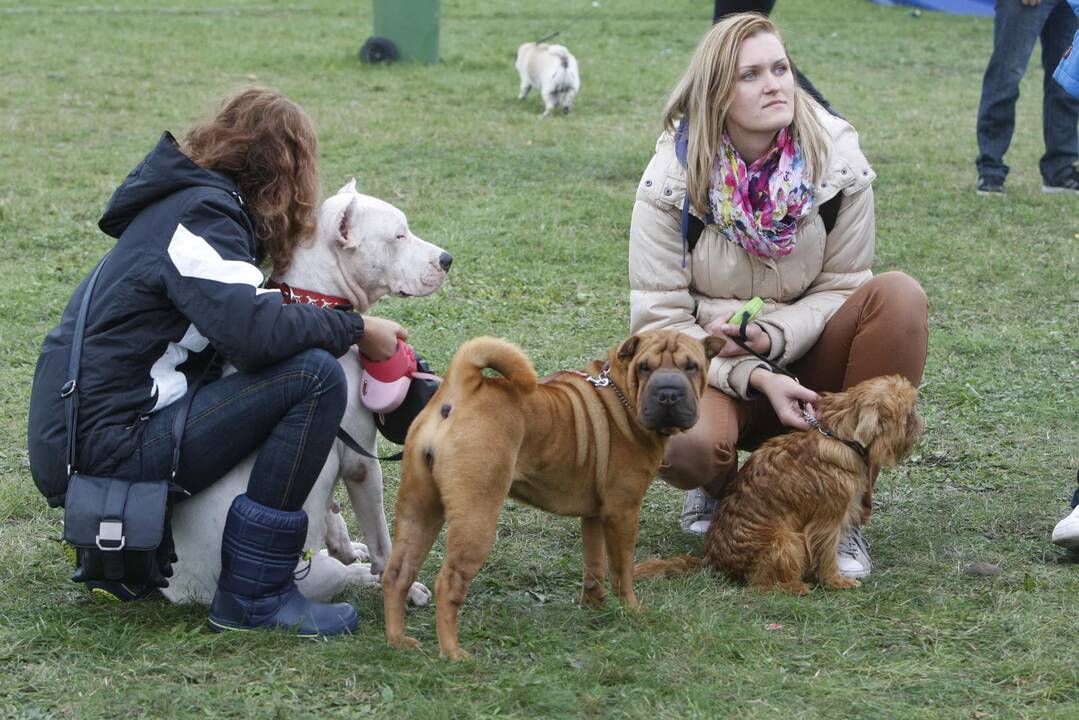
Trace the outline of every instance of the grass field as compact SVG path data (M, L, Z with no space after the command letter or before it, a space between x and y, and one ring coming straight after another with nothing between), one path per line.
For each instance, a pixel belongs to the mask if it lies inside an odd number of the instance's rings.
M901 269L921 280L931 300L930 354L923 389L924 439L907 464L882 476L870 525L876 568L862 589L797 598L757 595L708 575L640 586L646 612L582 611L573 605L581 567L578 523L510 504L502 516L498 540L463 612L462 639L476 660L454 665L438 660L432 609L412 612L409 625L426 645L423 654L401 654L384 647L379 592L348 592L361 614L360 636L321 644L250 634L216 636L207 629L204 610L154 600L127 606L100 604L72 582L58 545L61 517L37 495L28 473L25 431L29 388L38 349L76 284L110 244L95 224L112 190L167 127L179 134L238 86L256 81L286 92L310 110L321 132L324 182L331 192L354 175L362 190L402 207L418 234L449 249L456 258L450 280L435 298L384 302L377 310L410 326L414 344L441 368L462 340L477 334L507 335L528 350L541 373L582 365L628 332L627 232L634 189L652 151L663 101L710 20L711 2L637 0L446 0L442 6L442 63L431 67L362 67L355 55L372 28L370 2L177 1L164 7L126 0L97 5L0 0L0 504L0 717L368 717L895 718L1079 717L1076 608L1079 568L1047 541L1052 525L1065 514L1079 459L1079 281L1079 199L1040 193L1042 70L1033 63L1023 84L1006 198L975 197L975 113L992 34L992 20L909 12L856 0L783 0L775 16L799 65L860 131L863 148L877 172L877 271ZM581 61L582 91L576 113L541 120L539 99L516 102L515 46L555 30ZM696 551L700 544L674 527L682 495L658 484L648 492L638 556ZM979 578L964 571L973 561L998 564L1000 574ZM438 544L420 578L432 583L442 552ZM397 468L387 463L388 504L392 510Z

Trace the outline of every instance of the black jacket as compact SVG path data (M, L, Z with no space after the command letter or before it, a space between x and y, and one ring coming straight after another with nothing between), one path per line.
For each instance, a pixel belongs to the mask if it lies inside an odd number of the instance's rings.
M201 168L183 154L168 132L114 193L98 226L117 240L100 275L91 300L81 364L77 468L85 473L108 474L134 451L137 438L131 428L138 416L158 411L184 395L191 380L202 372L214 349L240 370L255 370L310 348L322 348L339 357L363 334L363 318L352 312L328 311L301 304L283 305L280 292L257 289L263 278L258 266L263 251L255 233L255 224L234 184L224 175ZM35 373L29 413L29 450L32 475L52 506L62 504L66 485L66 431L60 388L65 383L75 318L87 282L84 278L65 310L60 323L47 335Z

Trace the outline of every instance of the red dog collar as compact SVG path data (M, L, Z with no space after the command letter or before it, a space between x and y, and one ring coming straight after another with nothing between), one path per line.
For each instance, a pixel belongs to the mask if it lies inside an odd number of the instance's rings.
M311 305L321 308L331 308L342 305L351 306L350 300L344 298L291 287L283 282L272 281L266 285L271 289L278 289L281 293L285 304L299 303Z

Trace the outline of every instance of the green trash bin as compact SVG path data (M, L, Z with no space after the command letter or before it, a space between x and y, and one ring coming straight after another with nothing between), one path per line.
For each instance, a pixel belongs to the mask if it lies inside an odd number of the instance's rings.
M366 63L393 62L397 61L435 63L439 58L439 38L440 0L373 0L374 36L366 41L360 52L361 60Z

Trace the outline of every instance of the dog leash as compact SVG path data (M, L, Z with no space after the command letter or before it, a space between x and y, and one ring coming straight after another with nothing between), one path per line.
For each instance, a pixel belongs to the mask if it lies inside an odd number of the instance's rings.
M817 429L821 434L843 443L857 452L864 462L869 465L868 449L863 445L855 441L842 438L835 434L832 430L821 424L811 411L807 403L800 400L799 405L803 419L813 428ZM772 371L785 375L800 383L797 377L786 369L749 347L746 341L746 330L748 323L748 314L743 314L742 321L739 328L740 338L725 336L753 356L766 363Z
M605 362L599 377L585 376L585 380L598 389L606 387L611 387L615 392L620 401L631 414L636 414L635 409L625 396L623 392L616 382L609 376L610 368L609 362Z
M826 427L822 425L816 417L812 414L804 403L800 403L802 412L802 416L809 425L817 430L824 436L829 437L845 444L857 452L868 467L869 463L868 449L860 443L842 438Z
M335 436L344 443L351 450L367 458L382 461L400 461L403 457L403 450L389 456L381 457L373 454L364 449L349 433L339 426Z
M584 372L577 370L559 370L543 378L540 382L544 384L562 374L571 374L579 377L583 379L594 386L597 390L602 388L611 387L615 392L620 401L631 414L635 414L636 412L633 406L628 400L619 386L609 375L610 369L609 362L606 362L598 376L591 376Z

